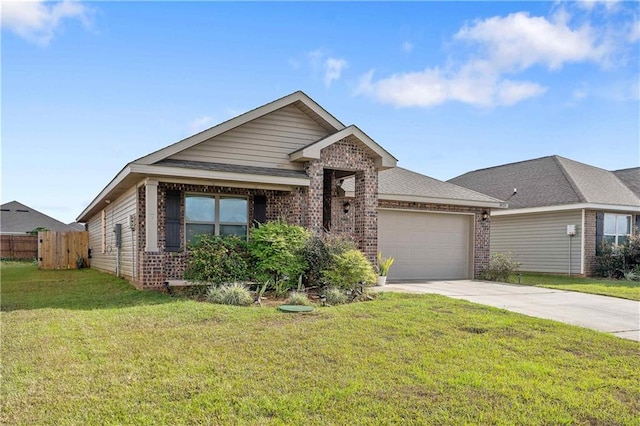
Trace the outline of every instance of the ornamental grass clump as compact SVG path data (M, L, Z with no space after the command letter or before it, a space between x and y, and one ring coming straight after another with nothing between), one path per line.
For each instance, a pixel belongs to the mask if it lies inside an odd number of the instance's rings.
M287 300L286 298L285 304L290 305L294 305L307 306L311 305L311 301L308 298L307 294L303 292L291 291Z
M390 257L387 258L383 258L381 252L378 252L378 274L381 276L387 276L390 268L393 264L394 262L394 258Z
M347 297L345 293L342 289L334 287L330 287L325 290L324 294L325 298L325 304L333 306L347 303Z
M211 287L208 292L207 299L210 302L220 304L239 306L247 306L253 303L254 299L250 291L241 283L233 283L229 284L226 284L219 287Z

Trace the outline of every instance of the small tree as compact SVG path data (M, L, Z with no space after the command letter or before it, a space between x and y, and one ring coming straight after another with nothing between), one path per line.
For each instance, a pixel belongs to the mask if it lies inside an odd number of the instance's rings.
M252 230L249 246L249 251L255 259L258 272L271 278L274 288L283 291L294 286L297 282L299 276L305 271L307 264L303 256L302 251L310 237L309 232L300 226L288 224L281 220L265 223ZM286 282L286 288L281 287Z
M355 249L352 249L338 255L333 255L333 259L332 263L328 269L324 271L323 276L332 286L347 289L355 289L359 283L370 285L374 284L377 280L376 274L372 265L360 251Z

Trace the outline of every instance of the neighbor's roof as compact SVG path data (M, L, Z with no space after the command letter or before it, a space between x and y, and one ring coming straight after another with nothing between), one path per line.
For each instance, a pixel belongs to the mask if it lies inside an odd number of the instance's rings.
M618 178L623 183L637 196L640 197L640 167L633 168L617 170L613 172Z
M20 203L15 201L0 205L0 233L5 234L25 234L39 227L45 228L51 231L75 231L76 229L64 223Z
M443 204L473 206L499 208L502 204L501 200L451 183L445 182L399 167L378 172L378 187L379 199L384 200L410 201ZM348 196L352 196L355 190L353 177L345 179L341 187Z
M573 205L577 204L590 205L640 207L640 198L630 189L612 172L555 155L514 163L469 172L447 181L506 201L511 209L518 209L551 206Z

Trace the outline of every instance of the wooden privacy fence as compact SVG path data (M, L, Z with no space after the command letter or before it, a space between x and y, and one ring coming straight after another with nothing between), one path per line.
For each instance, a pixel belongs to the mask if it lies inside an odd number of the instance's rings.
M47 231L38 233L38 264L41 269L74 269L88 266L88 232L84 231L76 232L63 232ZM77 264L80 257L82 261L80 266Z
M32 261L38 257L38 238L34 235L0 235L0 258L6 259L23 260L27 259Z

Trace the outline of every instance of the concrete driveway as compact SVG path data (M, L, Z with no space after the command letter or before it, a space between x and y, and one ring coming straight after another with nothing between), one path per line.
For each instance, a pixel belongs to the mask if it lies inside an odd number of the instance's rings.
M640 302L610 297L528 286L480 281L457 280L453 281L437 281L402 283L390 283L383 287L374 287L379 291L389 291L413 293L432 293L504 309L534 317L549 319L610 333L622 338L640 341Z

